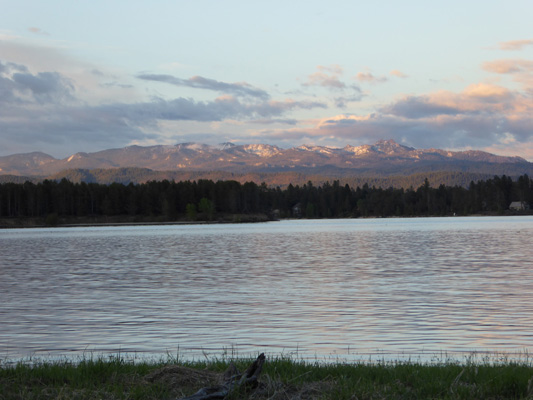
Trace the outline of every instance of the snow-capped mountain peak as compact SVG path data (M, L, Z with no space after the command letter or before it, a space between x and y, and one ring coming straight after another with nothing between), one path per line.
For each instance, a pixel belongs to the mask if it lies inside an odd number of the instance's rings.
M280 153L281 149L276 146L264 144L251 144L249 145L242 145L243 149L248 153L254 154L263 157L271 157Z
M299 150L306 151L324 154L331 154L335 153L339 151L339 150L340 149L323 146L303 145L300 146L296 148Z
M237 146L233 143L229 142L223 142L225 143L221 143L216 147L220 150L224 150L231 149Z

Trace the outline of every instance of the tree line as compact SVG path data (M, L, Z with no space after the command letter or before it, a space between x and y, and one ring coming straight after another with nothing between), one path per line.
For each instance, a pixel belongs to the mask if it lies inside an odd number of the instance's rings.
M476 182L472 181L468 187L439 185L433 188L427 178L419 188L380 188L366 184L352 188L348 184L342 185L337 180L316 186L311 181L302 185L288 185L285 189L249 182L200 180L196 181L152 181L141 184L120 184L74 183L64 179L58 181L48 180L38 183L0 183L0 218L44 218L54 215L60 217L127 216L146 216L168 221L187 219L213 220L224 214L267 214L274 218L324 218L462 215L484 213L504 213L512 201L519 201L529 205L533 202L533 182L526 174L514 180L506 175Z

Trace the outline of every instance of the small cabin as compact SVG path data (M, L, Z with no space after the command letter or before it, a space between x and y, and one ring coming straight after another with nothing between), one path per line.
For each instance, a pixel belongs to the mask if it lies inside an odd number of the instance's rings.
M510 210L515 211L520 211L529 210L529 208L530 208L528 203L523 201L512 201L509 207Z

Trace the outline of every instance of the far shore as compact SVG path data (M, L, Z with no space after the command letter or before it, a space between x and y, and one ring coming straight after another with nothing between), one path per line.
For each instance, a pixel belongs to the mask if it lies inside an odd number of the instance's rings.
M156 217L146 217L142 216L130 217L107 217L103 216L97 217L64 218L60 217L56 217L51 222L49 218L0 218L0 229L21 228L41 228L64 227L83 227L106 226L144 226L167 225L194 225L217 224L240 223L252 223L276 221L265 214L232 214L230 215L222 215L210 220L191 220L187 219L167 220Z
M307 218L280 218L269 216L265 214L222 214L215 216L212 220L204 219L191 220L184 218L172 220L164 219L160 217L140 216L128 217L117 216L109 217L104 216L94 217L83 217L71 218L56 217L51 220L47 218L0 218L0 229L37 228L70 227L125 226L187 225L227 224L238 223L250 223L273 222L283 220L307 220ZM529 216L533 215L533 210L521 211L512 211L508 210L502 213L481 213L465 215L434 215L390 216L385 217L373 216L366 217L362 216L356 217L334 218L332 219L361 219L406 218L473 217L524 216Z

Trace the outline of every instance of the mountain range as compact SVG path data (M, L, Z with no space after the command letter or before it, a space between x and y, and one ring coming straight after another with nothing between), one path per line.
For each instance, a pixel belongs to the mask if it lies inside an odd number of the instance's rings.
M515 176L533 173L533 164L520 157L500 156L480 151L450 151L438 149L417 149L399 144L392 140L381 140L372 145L352 146L348 145L343 148L305 145L286 149L266 144L254 144L236 145L232 143L225 143L215 146L197 143L183 143L175 145L133 146L90 153L77 153L63 159L57 159L45 153L37 152L0 157L0 175L10 175L16 177L67 177L76 171L78 175L86 175L93 170L120 170L119 174L142 174L144 178L129 177L127 181L141 181L162 175L153 171L167 171L167 178L179 173L195 177L201 172L219 172L222 178L236 174L292 174L315 175L340 178L349 176L386 177L433 173L440 171L468 173L486 176L502 175Z

